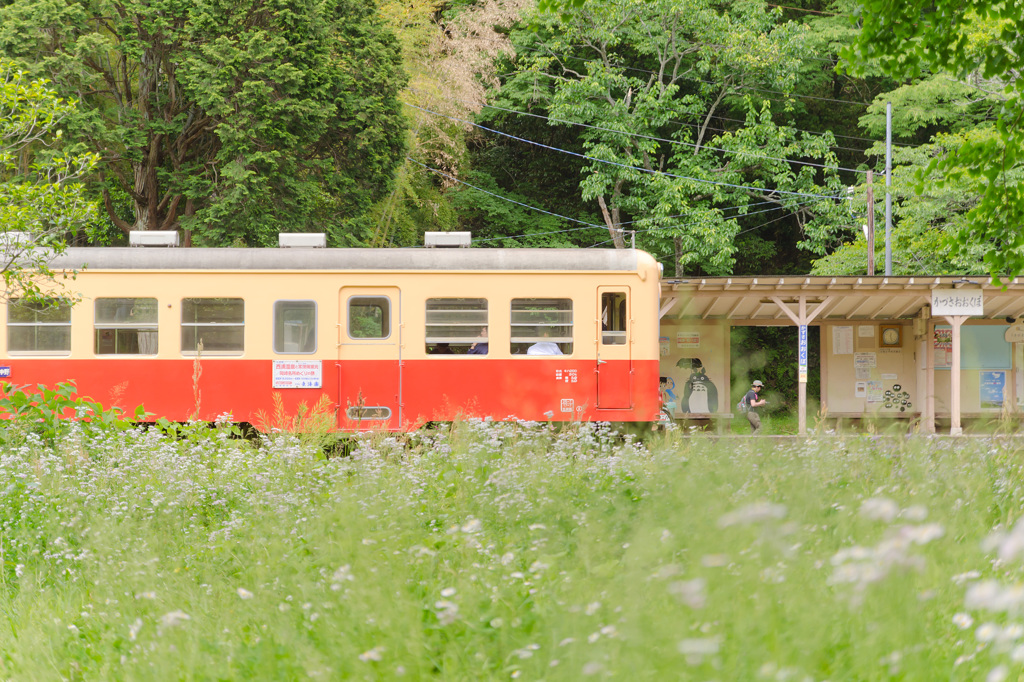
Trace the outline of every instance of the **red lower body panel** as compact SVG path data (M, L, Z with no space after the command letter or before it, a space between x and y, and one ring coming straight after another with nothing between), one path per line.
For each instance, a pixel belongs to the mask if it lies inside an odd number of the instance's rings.
M17 386L53 385L74 381L79 395L132 413L139 404L156 419L211 421L228 412L235 421L271 425L275 408L274 393L279 394L287 415L294 415L303 403L311 409L325 394L338 410L338 427L344 430L409 430L431 421L447 421L461 417L547 421L654 421L658 410L658 360L624 362L618 373L631 379L602 386L601 405L616 405L615 409L598 408L598 378L595 361L552 358L489 359L485 357L447 357L438 359L323 361L318 388L274 388L275 369L271 360L204 358L198 365L191 360L115 359L79 360L53 358L41 359L11 359L0 364L10 369L6 380Z

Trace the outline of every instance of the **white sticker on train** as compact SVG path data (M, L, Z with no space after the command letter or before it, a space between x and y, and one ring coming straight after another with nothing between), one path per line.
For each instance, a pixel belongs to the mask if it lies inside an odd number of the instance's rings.
M299 361L295 360L281 361L274 360L273 365L273 388L278 389L301 388L322 388L322 363L318 361Z

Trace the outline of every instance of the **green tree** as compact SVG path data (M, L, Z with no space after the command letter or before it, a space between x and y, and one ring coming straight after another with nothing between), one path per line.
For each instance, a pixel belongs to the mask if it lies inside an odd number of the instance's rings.
M80 101L79 112L68 120L68 137L101 155L102 188L109 217L123 232L133 229L182 229L196 233L199 243L270 243L278 231L328 230L334 243L360 243L368 233L367 213L374 201L385 196L405 148L404 123L396 96L404 82L398 46L368 0L273 0L263 3L237 3L224 0L73 0L65 3L12 0L0 8L0 53L22 57L38 72L50 75L60 93L73 93ZM111 191L119 190L131 198L135 220L125 222L112 205Z
M899 3L885 0L861 0L854 15L862 28L845 54L856 72L878 65L884 72L910 81L929 80L939 76L950 77L977 93L977 98L995 102L994 120L979 124L975 133L961 135L956 145L935 148L937 153L917 177L917 191L926 193L931 186L948 189L960 186L977 193L978 201L970 207L950 242L961 257L983 247L985 268L995 276L1012 276L1024 270L1024 232L1018 228L1024 221L1024 191L1022 169L1024 162L1024 79L1018 63L1024 51L1024 34L1019 30L1021 7L1017 2L996 3L985 0L907 0ZM929 116L942 115L942 111L925 113Z
M519 109L544 107L555 125L580 126L579 142L583 152L581 198L596 204L617 247L624 245L626 222L639 231L637 243L675 266L676 274L696 270L718 274L732 270L740 217L766 205L792 214L802 234L803 246L822 253L836 241L829 222L840 187L828 136L811 136L774 122L769 102L749 96L752 87L791 92L801 47L802 30L797 24L783 23L761 3L734 3L725 8L704 0L637 2L614 0L538 17L539 29L520 39L535 44L520 52L520 71L502 87L502 100ZM715 135L711 121L725 112L740 115L742 124ZM794 165L789 159L815 163Z
M13 61L0 58L0 231L0 249L5 287L4 297L35 297L54 280L54 274L47 268L47 260L65 249L67 236L96 218L96 204L88 200L79 179L93 168L99 159L92 153L61 153L51 147L63 137L61 124L75 112L75 103L58 97L45 80L33 79Z

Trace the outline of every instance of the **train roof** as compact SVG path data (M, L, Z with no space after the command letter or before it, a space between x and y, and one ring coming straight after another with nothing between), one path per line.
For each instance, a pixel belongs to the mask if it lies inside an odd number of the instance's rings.
M61 270L260 270L416 271L425 270L454 271L610 271L633 272L658 266L648 253L633 249L577 249L401 248L389 249L233 248L77 247L68 249L50 262L50 268Z

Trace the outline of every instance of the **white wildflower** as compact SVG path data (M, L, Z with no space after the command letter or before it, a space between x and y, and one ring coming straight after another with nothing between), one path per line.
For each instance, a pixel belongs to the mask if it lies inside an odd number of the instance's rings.
M986 677L986 682L1003 682L1007 679L1009 672L1008 667L1004 664L1000 664L991 670Z
M447 600L438 600L435 604L436 614L439 621L442 625L449 625L455 622L459 617L459 608L457 604Z
M364 662L378 662L382 660L382 655L384 650L384 646L377 646L359 655L359 659Z
M992 623L984 623L978 627L975 633L975 637L979 642L984 643L992 642L999 636L1000 632L999 627Z
M781 519L785 517L787 510L784 505L762 501L748 505L727 513L719 518L718 525L723 528L735 525L746 525Z
M860 516L869 520L880 521L888 523L893 521L900 514L900 507L896 502L888 498L881 497L864 500L861 504L859 511Z
M973 618L969 614L960 612L954 615L952 619L953 624L962 629L970 628L973 624Z
M244 600L248 600L253 597L253 593L247 589L239 587L236 592L239 597Z
M176 611L169 612L160 617L159 622L162 627L175 627L191 619L191 617L186 613L180 610L174 610Z
M687 581L675 581L668 585L668 592L677 598L679 601L693 609L699 609L704 607L706 603L706 581L702 577Z
M680 641L678 645L678 651L686 657L687 661L690 665L698 665L703 662L704 658L718 653L720 646L720 637L697 638L689 638Z
M456 594L456 589L452 587L447 587L442 589L440 593L442 597L449 598Z

